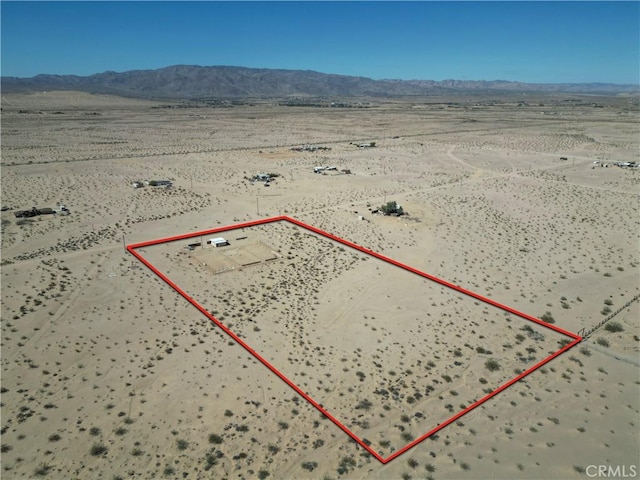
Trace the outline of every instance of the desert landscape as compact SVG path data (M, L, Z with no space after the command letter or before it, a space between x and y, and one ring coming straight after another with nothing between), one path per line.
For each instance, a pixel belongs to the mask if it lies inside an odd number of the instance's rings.
M1 188L2 472L3 478L67 478L482 479L587 479L590 465L638 467L640 446L639 203L640 99L633 95L522 94L339 100L334 107L297 106L266 100L213 104L141 100L85 93L53 92L2 94ZM385 465L377 460L126 250L127 245L283 215L293 218L586 338L580 343ZM385 458L562 347L570 338L287 222L276 222L140 248L139 253ZM386 216L376 211L392 200L403 206L404 216ZM54 215L15 216L32 208L57 210ZM223 236L229 244L217 248L206 241ZM336 167L315 174L316 166Z

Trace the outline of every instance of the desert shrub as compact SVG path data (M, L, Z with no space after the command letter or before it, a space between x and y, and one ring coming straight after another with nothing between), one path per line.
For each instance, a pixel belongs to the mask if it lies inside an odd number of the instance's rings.
M348 473L349 469L355 467L357 463L356 464L356 460L351 457L347 456L343 456L341 460L338 469L338 473L341 474Z
M170 476L174 474L175 472L175 470L173 466L166 466L163 471L163 475L166 476Z
M307 462L303 462L301 467L310 472L314 470L318 465L318 463L314 461L311 461Z
M90 454L93 456L101 456L105 455L108 451L108 449L104 444L98 443L94 443L96 444L93 444L90 450Z
M34 471L34 475L37 476L46 476L53 467L45 463L41 463Z
M177 445L178 450L185 450L187 449L189 445L188 441L187 441L183 439L178 439L176 443Z
M280 451L280 447L277 447L279 446L273 444L269 444L267 448L269 452L269 453L274 454L278 453Z
M548 311L539 318L547 323L553 324L554 322L555 324L555 320L552 315L551 312Z
M136 457L141 456L144 454L144 451L136 447L131 452L132 456Z
M596 341L597 344L602 346L605 347L609 347L610 344L609 343L605 338L601 337L599 337Z
M401 436L403 439L404 440L408 442L414 439L413 435L409 432L406 432L406 431L402 433Z
M610 322L605 325L604 329L609 332L613 333L625 331L623 327L620 323L616 322Z
M485 367L490 371L495 371L501 368L497 360L493 359L490 359L485 362Z
M209 443L216 444L220 444L224 442L223 437L217 434L211 433L208 438Z

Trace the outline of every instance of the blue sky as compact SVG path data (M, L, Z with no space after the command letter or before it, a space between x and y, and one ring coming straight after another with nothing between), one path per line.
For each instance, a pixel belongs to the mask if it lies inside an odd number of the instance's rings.
M241 2L20 2L1 1L1 73L5 76L30 77L41 73L88 75L109 70L116 71L160 68L174 64L225 65L267 68L299 69L372 78L421 79L504 80L550 83L598 82L640 84L640 2L369 2Z

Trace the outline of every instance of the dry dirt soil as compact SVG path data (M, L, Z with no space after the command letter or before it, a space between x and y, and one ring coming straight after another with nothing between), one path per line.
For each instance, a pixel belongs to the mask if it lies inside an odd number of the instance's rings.
M358 103L361 108L287 107L265 101L217 107L162 103L69 92L2 95L1 449L2 478L287 478L582 479L596 464L630 469L640 465L639 185L640 169L617 167L614 162L640 162L639 102L637 97L575 96L430 98ZM380 463L124 249L123 245L284 214L572 332L591 332L584 341L389 463ZM187 249L187 239L143 248L140 253L383 456L387 456L558 349L566 337L291 224L280 222L223 233L230 246ZM13 211L64 204L71 214L16 218ZM395 218L371 213L387 201L397 201L408 214ZM144 180L171 180L173 188L131 186ZM249 179L260 172L279 174L268 187ZM315 175L314 166L337 166L337 170ZM302 145L326 146L326 150L292 151Z

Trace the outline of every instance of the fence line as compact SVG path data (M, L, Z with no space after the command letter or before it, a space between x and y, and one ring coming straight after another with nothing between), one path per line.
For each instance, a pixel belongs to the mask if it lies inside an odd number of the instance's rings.
M634 302L640 300L640 294L636 294L632 299L627 302L622 306L615 311L610 314L604 319L589 329L583 328L577 333L581 337L584 342L590 335L608 322L617 315L623 310L627 308Z

